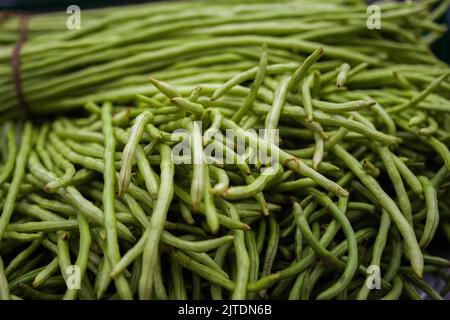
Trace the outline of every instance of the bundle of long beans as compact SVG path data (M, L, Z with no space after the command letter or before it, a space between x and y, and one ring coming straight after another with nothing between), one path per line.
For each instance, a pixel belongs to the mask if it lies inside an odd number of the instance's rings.
M68 16L65 12L48 16L48 23L59 25L60 30L33 35L46 16L29 17L27 30L30 38L20 49L20 72L14 71L11 65L15 45L1 47L0 55L0 118L15 117L19 112L14 77L20 78L24 98L32 114L80 107L87 101L129 101L136 92L148 93L147 76L151 73L163 80L176 80L176 84L219 83L225 80L233 73L246 69L258 61L258 48L265 42L271 49L271 63L299 63L319 46L326 48L324 58L329 68L346 61L353 66L363 61L389 72L376 74L365 83L371 88L378 88L394 81L389 65L403 70L402 75L421 84L442 70L433 68L429 71L428 65L439 66L443 64L429 53L428 44L446 29L432 22L446 11L447 0L430 13L429 9L437 1L421 1L408 4L387 2L379 5L382 19L380 29L368 29L371 19L364 1L299 1L253 1L243 5L236 1L196 1L163 3L125 8L100 10L91 13L81 8L81 30L68 30L65 23ZM0 38L19 23L14 16L0 23ZM21 33L19 27L16 32L19 39Z
M0 175L0 299L135 299L422 299L442 299L450 289L449 263L439 250L447 248L450 240L449 195L450 68L430 54L427 44L444 30L434 22L448 6L448 0L429 11L436 1L380 4L382 13L381 29L368 30L366 8L362 3L293 1L237 3L193 1L131 7L121 11L92 12L97 20L78 32L33 33L21 52L22 90L31 115L59 115L53 119L36 117L35 121L2 121L0 142L3 166ZM12 47L0 53L2 79L0 105L3 118L15 118L19 114L9 61ZM423 280L424 274L432 274L445 285L437 289ZM79 289L73 287L73 275L78 275ZM263 135L249 129L267 129ZM76 108L76 113L58 114Z

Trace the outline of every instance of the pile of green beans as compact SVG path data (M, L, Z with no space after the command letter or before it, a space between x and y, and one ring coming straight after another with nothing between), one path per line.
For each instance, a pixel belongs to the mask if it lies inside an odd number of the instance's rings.
M444 30L432 20L437 20L450 2L422 1L409 4L381 3L386 18L380 30L366 29L366 8L361 2L331 1L252 1L245 5L221 0L211 2L193 1L127 7L122 13L108 9L89 13L97 19L77 33L55 31L32 35L22 52L24 90L33 120L17 120L18 110L10 80L0 81L0 213L0 299L286 299L297 300L320 299L443 299L450 291L448 250L450 241L450 68L430 54L427 44ZM7 77L11 71L1 64L9 59L8 50L0 52L0 73ZM430 274L444 284L435 288L423 279ZM244 151L232 143L235 139L246 142ZM177 152L183 144L189 146L181 156ZM260 128L277 134L257 134Z

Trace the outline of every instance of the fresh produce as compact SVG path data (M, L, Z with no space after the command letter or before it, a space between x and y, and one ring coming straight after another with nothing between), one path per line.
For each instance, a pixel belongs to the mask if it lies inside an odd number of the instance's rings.
M449 2L381 3L381 29L368 29L366 6L363 2L286 0L277 2L191 1L131 6L119 11L108 9L86 12L86 23L80 31L58 30L59 14L30 17L29 38L20 49L20 69L14 68L14 27L21 18L11 17L0 24L0 30L9 31L0 54L1 169L0 174L0 299L423 299L443 299L450 289L448 250L450 238L449 178L450 162L450 67L436 59L427 46L444 30L435 22L448 7ZM436 288L425 281L424 276L433 275L444 284Z

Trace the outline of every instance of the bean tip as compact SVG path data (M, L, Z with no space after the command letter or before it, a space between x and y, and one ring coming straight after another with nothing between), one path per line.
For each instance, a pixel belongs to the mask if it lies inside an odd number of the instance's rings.
M342 188L341 188L337 191L337 195L341 197L348 198L349 196L349 192L346 190Z
M114 279L118 276L118 270L115 268L114 267L110 274L111 278Z

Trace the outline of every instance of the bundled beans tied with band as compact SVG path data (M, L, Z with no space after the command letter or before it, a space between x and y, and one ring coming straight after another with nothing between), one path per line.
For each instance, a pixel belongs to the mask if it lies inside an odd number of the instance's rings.
M255 0L246 2L217 0L171 2L82 11L81 30L65 30L66 12L23 16L15 14L3 15L0 30L0 299L414 299L443 299L450 290L450 67L435 57L428 47L446 30L437 22L448 8L450 1L378 2L379 28L370 28L370 13L364 1ZM436 286L426 280L429 275L441 286Z

